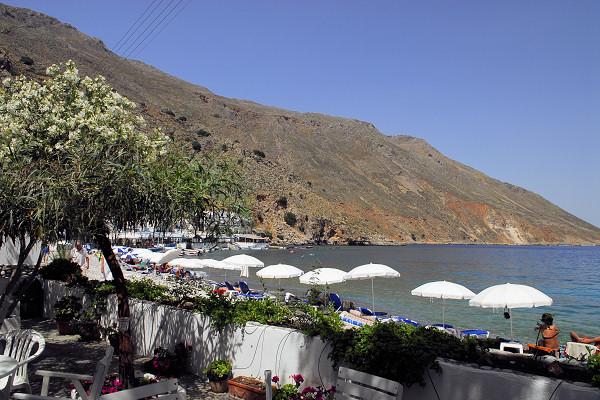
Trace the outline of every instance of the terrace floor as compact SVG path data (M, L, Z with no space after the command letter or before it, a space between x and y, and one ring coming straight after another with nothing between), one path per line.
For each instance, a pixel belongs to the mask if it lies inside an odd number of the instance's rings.
M83 342L79 340L79 335L58 335L55 320L29 319L22 321L22 329L33 329L39 332L44 336L46 343L45 349L38 359L29 364L28 371L33 394L40 394L42 381L42 377L35 375L35 370L50 370L80 373L94 375L96 364L104 355L105 342ZM179 378L180 385L186 389L187 399L192 400L201 399L222 400L231 398L227 393L219 394L211 392L209 383L199 376L192 374L187 374ZM66 380L52 378L50 382L49 395L70 398L71 383ZM149 358L135 356L135 364L136 372L141 372L141 364ZM111 366L110 374L118 373L118 358L115 356Z

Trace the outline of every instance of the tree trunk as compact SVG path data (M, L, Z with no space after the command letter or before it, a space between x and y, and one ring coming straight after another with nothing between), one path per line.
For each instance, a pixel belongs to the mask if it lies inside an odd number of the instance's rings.
M12 273L4 292L0 297L0 325L1 327L5 319L14 308L18 299L15 295L18 288L19 281L22 275L24 263L35 243L34 239L30 238L28 244L24 235L19 238L19 255L17 264ZM14 245L17 246L16 240Z
M95 239L104 256L106 263L109 267L113 277L116 288L118 301L119 333L119 378L126 388L133 388L135 380L134 374L133 353L133 349L129 324L130 312L126 282L120 266L112 249L110 241L106 235L96 234Z
M37 261L33 271L31 273L26 281L21 283L21 284L18 288L18 290L14 297L17 301L13 301L8 310L7 315L11 315L16 307L19 301L23 301L21 300L33 282L37 277L40 268L43 255L43 250L47 244L46 242L42 242L41 246L41 250Z

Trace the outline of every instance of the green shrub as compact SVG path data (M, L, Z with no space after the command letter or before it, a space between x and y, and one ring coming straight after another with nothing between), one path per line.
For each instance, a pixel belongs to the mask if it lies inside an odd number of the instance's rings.
M289 211L284 214L284 222L290 226L295 226L297 219L296 215L292 212L289 212Z
M592 375L591 380L592 384L597 387L600 387L600 354L594 354L588 356L587 361L586 368L588 372Z
M66 322L71 321L77 317L82 308L81 299L75 296L65 296L57 301L52 307L54 313L54 317L56 321L62 321Z
M162 112L173 117L175 117L174 111L173 113L171 110L167 109L163 109Z
M277 237L279 240L283 240L284 239L284 235L280 234L278 234Z
M198 129L196 133L198 137L207 137L211 135L211 133L210 132L203 129Z
M34 64L34 60L31 57L27 56L21 56L20 59L21 62L27 65L32 65Z
M141 280L127 280L127 290L130 296L134 297L138 299L157 302L163 302L168 298L163 294L168 292L169 288L165 286L156 284L152 280L148 279Z
M277 205L283 208L287 208L287 197L285 196L281 196L277 201Z
M273 238L273 233L269 231L265 231L265 236L268 237L271 241Z
M177 119L182 122L186 122L187 120L188 119L184 116L182 116Z
M74 275L80 277L82 277L81 267L76 263L70 261L70 260L62 258L57 258L52 261L47 265L40 268L40 274L42 278L50 280L54 280L66 282L70 278Z
M199 152L202 150L202 146L201 143L196 140L195 139L192 143L192 147L194 151Z
M256 149L252 151L254 152L253 153L258 156L262 158L265 158L266 156L264 152L260 150Z

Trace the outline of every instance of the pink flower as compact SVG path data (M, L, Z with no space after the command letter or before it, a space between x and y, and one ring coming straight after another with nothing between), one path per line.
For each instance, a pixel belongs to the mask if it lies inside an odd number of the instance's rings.
M272 381L272 382L276 383L279 382L279 377L277 376L273 376Z
M297 374L299 375L293 375L292 377L293 379L296 383L297 384L304 382L304 380L301 374Z

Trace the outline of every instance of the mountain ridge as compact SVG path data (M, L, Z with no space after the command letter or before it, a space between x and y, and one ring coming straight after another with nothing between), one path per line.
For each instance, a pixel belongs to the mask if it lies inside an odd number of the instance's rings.
M218 149L240 159L248 182L253 188L253 210L254 230L272 235L275 243L405 244L412 243L562 244L600 245L600 229L568 213L533 192L493 178L445 156L423 139L405 135L389 136L382 134L371 123L350 118L286 110L275 106L265 106L249 100L231 99L216 94L203 86L192 84L140 61L124 59L112 53L100 39L90 37L53 18L31 10L0 5L0 50L13 67L4 69L5 74L24 74L34 79L43 79L45 67L72 59L83 75L101 75L121 94L136 102L149 127L164 127L178 139L197 149ZM298 219L292 227L284 221L284 213L293 213ZM22 62L23 56L33 59L32 66Z

